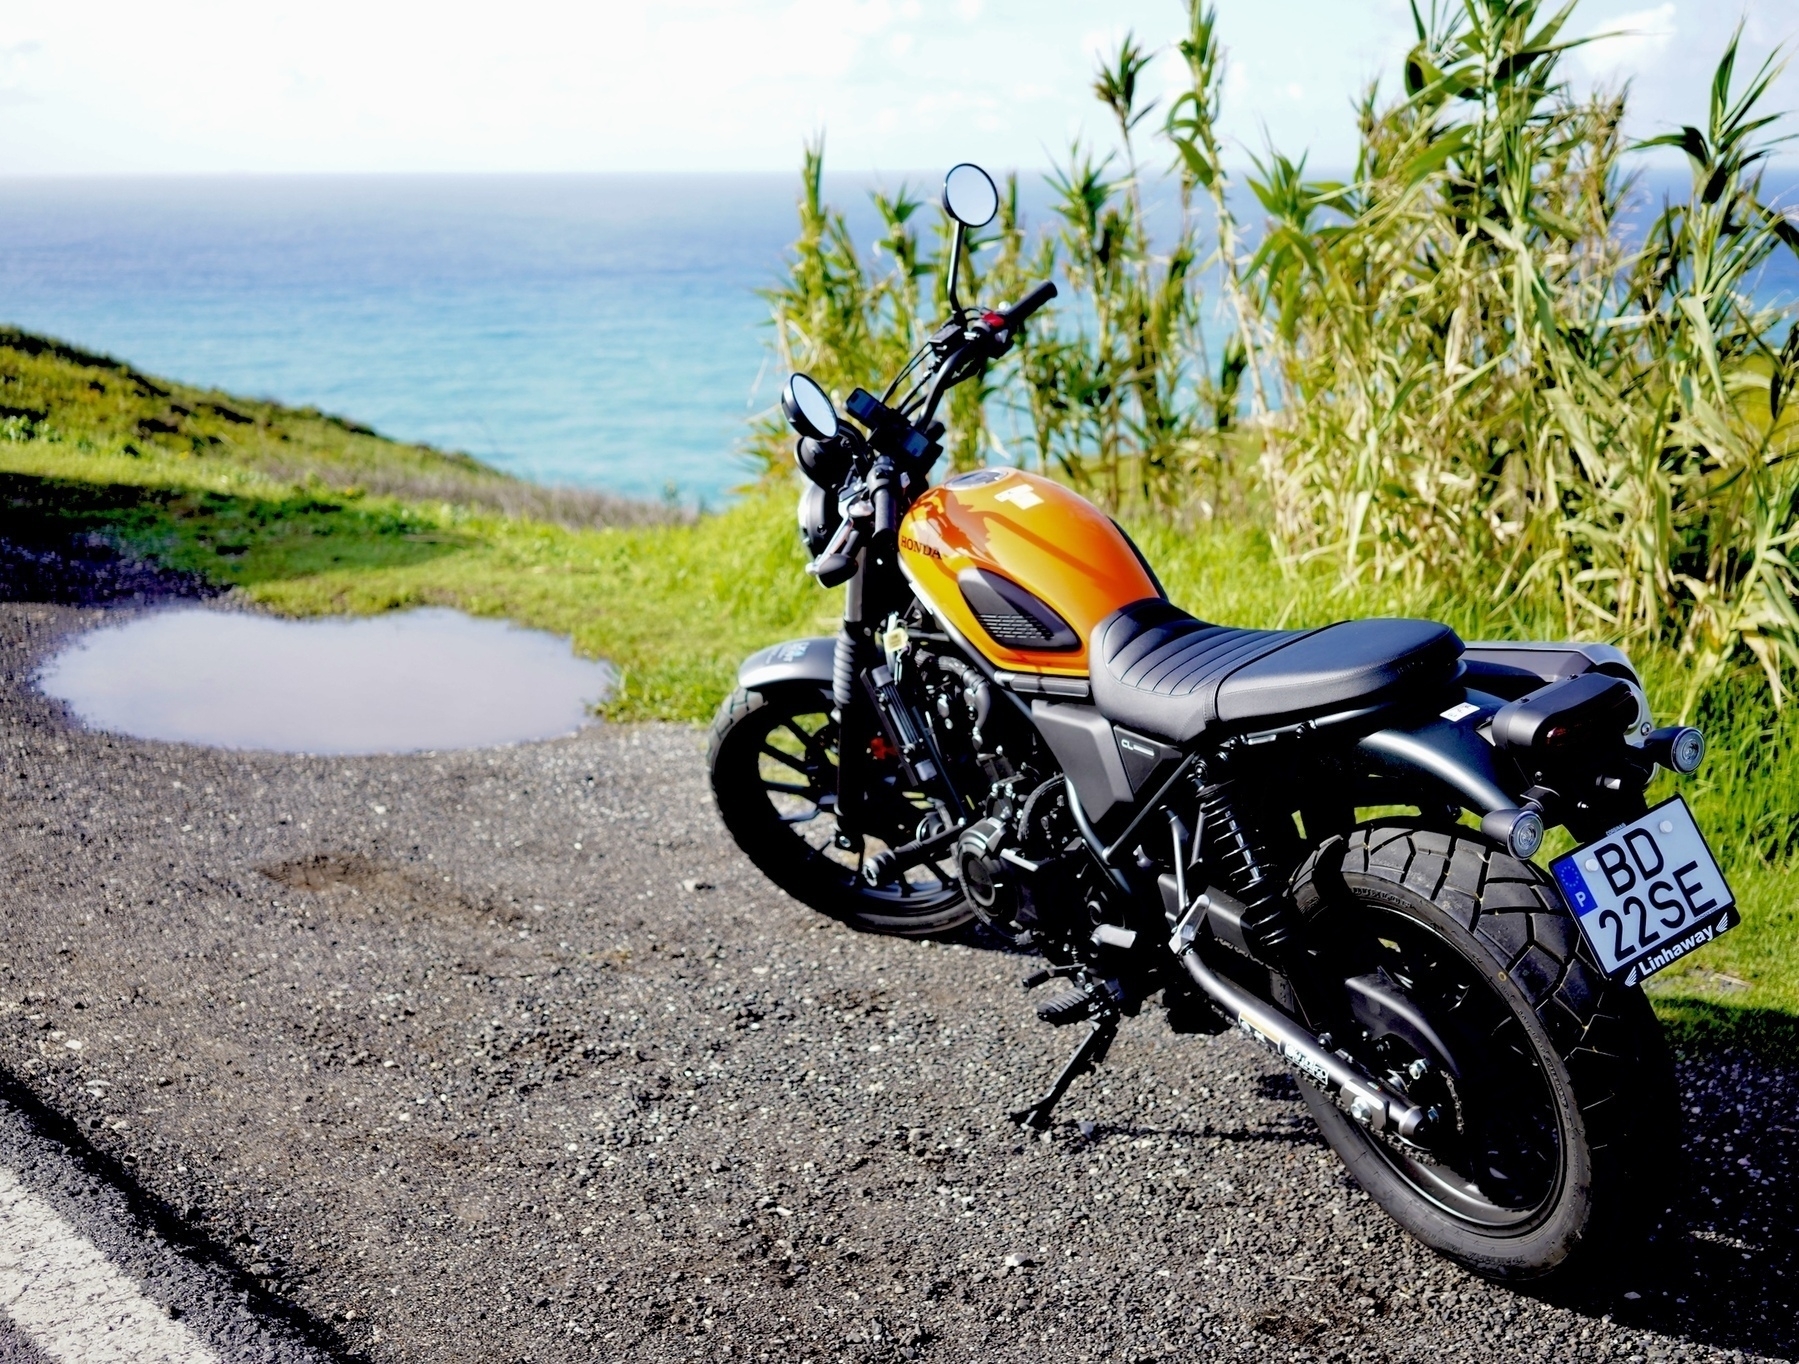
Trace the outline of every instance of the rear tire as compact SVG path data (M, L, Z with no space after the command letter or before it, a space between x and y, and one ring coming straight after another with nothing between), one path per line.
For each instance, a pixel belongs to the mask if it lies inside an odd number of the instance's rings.
M1428 1157L1360 1126L1326 1095L1300 1080L1305 1098L1325 1137L1369 1195L1416 1238L1478 1274L1506 1281L1605 1269L1603 1249L1614 1264L1632 1261L1618 1252L1652 1233L1665 1213L1679 1148L1679 1107L1672 1064L1657 1020L1641 991L1607 982L1547 874L1475 835L1386 824L1358 829L1319 848L1296 877L1295 902L1308 923L1309 965L1296 968L1287 1002L1317 1028L1338 1028L1354 1053L1372 1045L1329 986L1373 962L1385 981L1417 979L1413 998L1444 1039L1466 1038L1460 1082L1436 1069L1414 1086L1433 1091L1458 1130ZM1390 1063L1403 1041L1373 1044Z
M836 791L837 729L829 717L834 704L828 686L792 680L756 690L739 688L721 704L708 737L708 765L718 810L737 845L778 887L809 906L867 932L913 937L940 935L966 924L974 917L946 860L915 867L893 884L873 887L859 875L863 857L884 845L897 845L917 836L916 822L929 813L908 803L900 789L884 792L890 816L885 840L869 836L859 852L838 847L836 821L828 806Z

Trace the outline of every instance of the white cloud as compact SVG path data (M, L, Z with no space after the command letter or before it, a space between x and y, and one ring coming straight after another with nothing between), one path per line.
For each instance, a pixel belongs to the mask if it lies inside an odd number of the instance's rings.
M1653 8L1634 11L1609 18L1586 32L1592 40L1573 50L1573 58L1592 79L1613 82L1638 72L1667 52L1677 33L1677 6L1671 0Z
M1165 102L1185 73L1169 46L1179 34L1179 5L1166 0L902 0L514 0L499 11L487 0L159 0L82 0L82 4L0 0L0 171L226 171L789 169L809 132L825 127L835 167L914 169L974 156L997 165L1039 165L1062 152L1074 131L1109 140L1110 122L1089 93L1095 63L1129 30L1158 54L1145 86ZM1346 165L1354 149L1349 100L1377 73L1392 91L1398 56L1411 42L1410 8L1401 1L1284 0L1278 5L1221 5L1221 36L1229 52L1224 131L1236 146L1273 143L1321 168ZM1575 55L1571 71L1632 76L1640 122L1658 127L1693 116L1727 31L1710 0L1582 0L1591 31L1638 30L1637 37L1610 36ZM1747 64L1799 26L1790 0L1747 0ZM1799 70L1774 96L1775 107L1799 105Z

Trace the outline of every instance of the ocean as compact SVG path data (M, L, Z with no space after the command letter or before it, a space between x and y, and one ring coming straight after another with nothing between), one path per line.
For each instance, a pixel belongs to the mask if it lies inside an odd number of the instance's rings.
M796 229L797 175L424 176L8 179L0 182L0 317L175 379L337 412L394 437L465 451L529 479L716 506L751 475L738 449L748 417L776 402L781 377L768 349L767 306L755 291L775 282ZM843 175L828 182L829 198L848 212L855 241L866 250L879 233L863 179ZM1027 222L1044 223L1048 193L1037 176L1025 176L1022 194ZM1790 299L1799 276L1789 260L1769 275L1771 288ZM934 198L935 176L911 176L913 191Z
M767 308L754 292L775 280L795 225L793 176L248 177L14 180L0 184L0 317L176 379L343 414L391 436L465 451L532 480L718 504L748 473L735 450L749 414L775 401L777 380L764 370Z

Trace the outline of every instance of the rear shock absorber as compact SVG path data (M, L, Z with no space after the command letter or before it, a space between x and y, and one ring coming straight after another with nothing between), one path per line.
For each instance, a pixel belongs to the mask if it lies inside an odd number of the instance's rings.
M1260 840L1239 806L1237 783L1228 780L1203 787L1199 793L1199 805L1206 844L1206 859L1219 882L1248 907L1243 917L1244 932L1263 955L1278 956L1297 933L1296 912L1285 894L1264 841Z

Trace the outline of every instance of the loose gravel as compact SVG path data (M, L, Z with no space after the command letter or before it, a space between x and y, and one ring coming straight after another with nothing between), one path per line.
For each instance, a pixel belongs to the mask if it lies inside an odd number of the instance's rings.
M81 733L28 680L48 649L108 614L90 605L0 604L0 1069L123 1189L328 1350L367 1360L1177 1360L1638 1360L1791 1358L1795 1350L1795 1074L1743 1053L1683 1058L1689 1162L1676 1233L1661 1249L1618 1245L1619 1289L1542 1297L1486 1284L1446 1264L1395 1229L1349 1180L1315 1133L1289 1080L1238 1038L1174 1035L1154 1008L1126 1025L1102 1073L1078 1082L1051 1133L1026 1138L1002 1114L1040 1089L1076 1039L1038 1025L1018 984L1029 963L976 939L928 944L860 936L785 899L732 848L710 809L696 730L594 727L568 740L489 751L342 760L214 751Z

